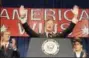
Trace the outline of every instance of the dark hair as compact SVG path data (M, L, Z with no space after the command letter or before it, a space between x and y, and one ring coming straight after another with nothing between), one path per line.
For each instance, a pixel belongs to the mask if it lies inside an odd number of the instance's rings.
M73 45L77 42L81 44L82 46L82 40L78 39L74 40L73 41Z

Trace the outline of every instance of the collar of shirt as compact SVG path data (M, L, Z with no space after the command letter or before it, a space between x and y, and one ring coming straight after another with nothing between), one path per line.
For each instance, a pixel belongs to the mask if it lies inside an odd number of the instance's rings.
M76 58L77 56L79 58L81 54L81 52L77 52L79 53L76 52Z
M51 33L49 34L54 34L54 32L44 32L46 33L46 37L48 38L48 34Z

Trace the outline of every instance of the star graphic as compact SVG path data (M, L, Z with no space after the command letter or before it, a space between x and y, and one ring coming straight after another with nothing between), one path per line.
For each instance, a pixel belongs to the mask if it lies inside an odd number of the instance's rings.
M89 34L89 28L85 26L80 30L82 30L82 34L87 35Z
M3 32L7 30L6 26L4 25L2 25L2 27L0 29L1 32Z

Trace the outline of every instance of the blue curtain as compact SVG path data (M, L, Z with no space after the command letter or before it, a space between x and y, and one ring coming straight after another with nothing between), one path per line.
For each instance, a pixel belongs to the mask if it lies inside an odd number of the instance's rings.
M29 46L30 40L30 38L26 37L13 37L16 39L17 45L18 50L20 54L20 57L25 57Z

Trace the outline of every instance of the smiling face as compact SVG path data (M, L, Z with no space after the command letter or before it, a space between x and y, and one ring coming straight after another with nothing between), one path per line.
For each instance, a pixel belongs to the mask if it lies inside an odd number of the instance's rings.
M82 45L78 42L76 42L75 41L74 46L75 51L80 51L82 49Z
M5 31L2 36L5 41L9 41L10 37L10 32L9 31Z
M51 20L46 21L45 24L45 30L48 32L52 32L54 28L54 21L50 19Z

